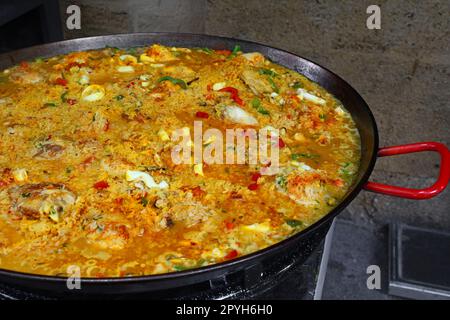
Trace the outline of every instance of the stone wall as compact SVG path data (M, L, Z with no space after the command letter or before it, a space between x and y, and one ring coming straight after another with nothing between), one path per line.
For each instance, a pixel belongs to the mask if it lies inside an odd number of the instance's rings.
M200 0L85 0L60 0L60 7L63 24L65 26L66 9L69 5L74 4L78 5L81 9L81 30L64 30L66 39L89 36L119 33L140 32L159 32L163 31L178 32L189 32L200 33L204 32L206 9L206 1Z

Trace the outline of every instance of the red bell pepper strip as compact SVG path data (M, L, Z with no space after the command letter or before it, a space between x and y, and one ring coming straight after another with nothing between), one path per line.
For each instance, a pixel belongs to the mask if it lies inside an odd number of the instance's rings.
M109 186L108 182L102 180L102 181L97 182L94 184L94 188L98 190L103 190L108 188Z
M239 97L239 93L237 89L232 87L225 87L218 91L221 92L227 92L231 94L231 99L235 101L238 105L243 106L243 100Z
M258 185L257 183L253 183L249 185L248 184L248 189L252 191L254 191L258 189Z
M231 55L232 51L230 50L214 50L216 54L228 56Z
M258 171L257 173L253 173L251 177L251 180L257 182L258 180L261 176L261 175Z
M237 250L233 250L229 252L225 257L226 260L232 259L237 257L238 255L238 254Z
M196 117L200 118L207 119L209 118L209 114L207 112L203 112L199 111L195 113Z
M57 78L55 81L55 82L57 85L66 86L68 82L66 79L61 78Z
M227 222L229 221L225 222L225 226L227 230L231 230L235 227L233 223L231 222Z

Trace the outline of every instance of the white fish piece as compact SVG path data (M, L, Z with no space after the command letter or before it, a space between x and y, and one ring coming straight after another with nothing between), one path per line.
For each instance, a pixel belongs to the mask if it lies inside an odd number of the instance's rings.
M258 123L257 119L255 118L250 114L241 108L233 105L225 107L224 114L225 118L235 123L247 125L257 125Z
M164 180L157 184L152 176L145 172L128 170L126 173L126 180L130 182L131 181L139 181L143 182L146 186L146 187L151 188L166 189L169 187L168 183Z
M297 89L297 95L300 100L302 100L304 99L320 105L325 105L326 103L327 102L323 99L314 95L302 88L298 88L300 89Z

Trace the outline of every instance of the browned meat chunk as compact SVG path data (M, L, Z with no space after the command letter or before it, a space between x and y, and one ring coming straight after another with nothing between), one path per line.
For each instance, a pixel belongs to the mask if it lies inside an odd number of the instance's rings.
M59 222L61 215L71 207L76 202L76 195L65 187L63 184L45 183L41 183L37 184L28 184L11 188L9 192L12 202L12 208L15 213L20 216L23 216L29 219L39 219L43 217L47 217L56 222Z
M272 92L272 88L266 79L262 76L255 70L251 69L246 69L241 73L240 77L244 82L251 90L254 93L258 95L261 94L266 93L270 93Z

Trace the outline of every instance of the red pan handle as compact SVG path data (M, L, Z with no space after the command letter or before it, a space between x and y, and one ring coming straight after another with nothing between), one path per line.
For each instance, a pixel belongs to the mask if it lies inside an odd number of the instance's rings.
M431 151L438 152L441 157L440 170L438 180L430 187L422 189L416 189L393 186L374 182L367 182L364 187L364 189L378 193L405 198L418 200L421 199L428 199L437 195L446 188L450 179L450 152L446 146L440 143L434 142L422 142L417 143L380 148L377 155L380 157L411 153L427 151Z

